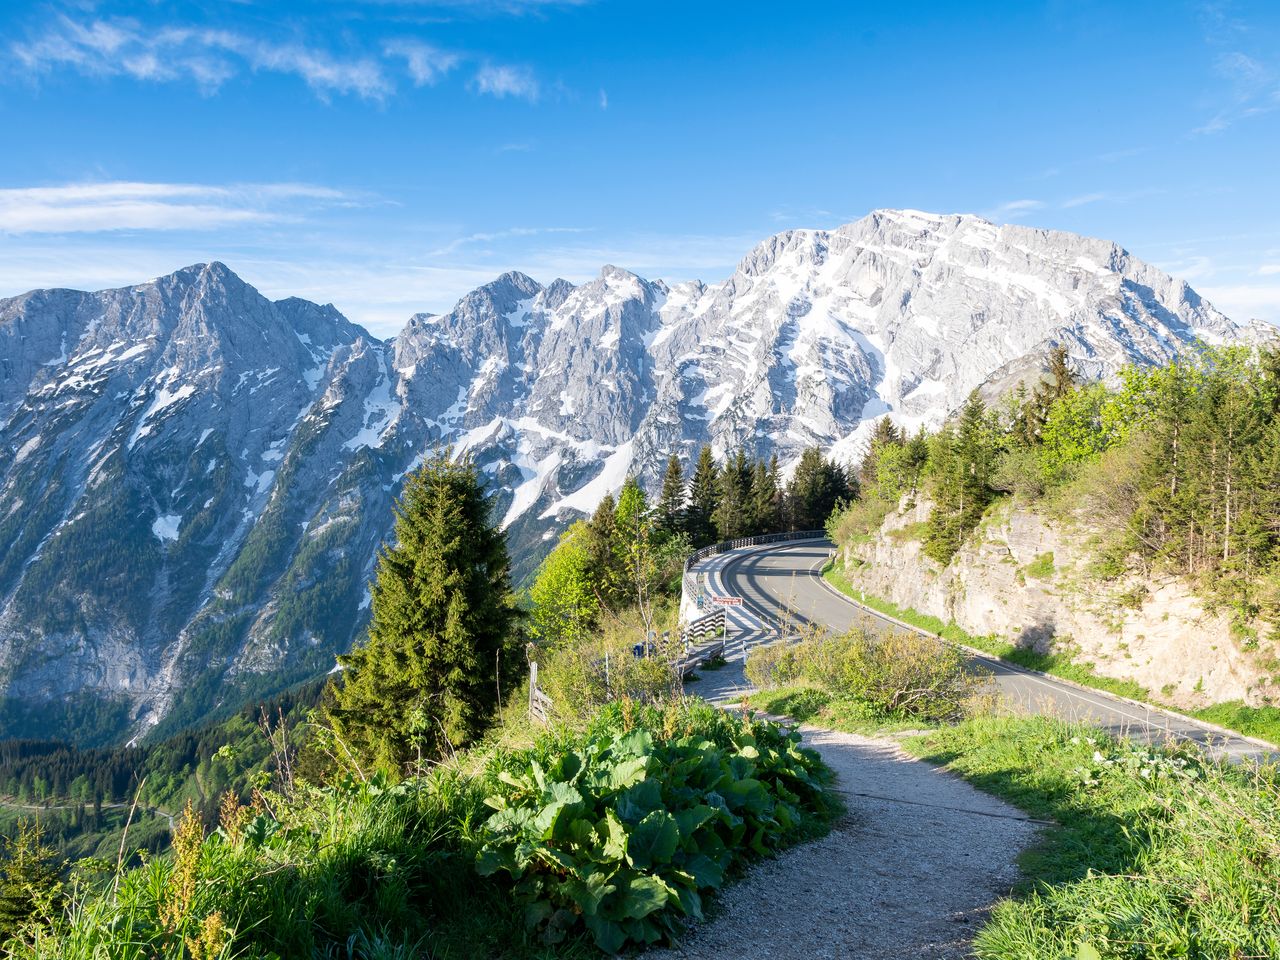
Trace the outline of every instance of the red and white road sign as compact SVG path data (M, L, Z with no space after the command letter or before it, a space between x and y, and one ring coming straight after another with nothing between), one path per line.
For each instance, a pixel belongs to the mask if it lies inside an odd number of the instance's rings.
M727 597L713 596L711 598L712 602L722 605L729 606L737 606L742 605L743 601L741 597Z

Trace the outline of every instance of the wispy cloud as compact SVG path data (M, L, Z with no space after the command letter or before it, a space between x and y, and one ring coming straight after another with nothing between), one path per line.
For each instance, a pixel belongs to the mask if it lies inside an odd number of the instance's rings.
M474 87L478 92L500 98L513 97L535 102L540 94L540 86L532 71L525 67L504 65L484 64L477 72L473 81Z
M609 106L609 99L607 91L602 88L599 91L599 105L602 110L607 110Z
M1108 199L1108 194L1101 192L1094 192L1070 198L1064 201L1061 206L1069 209L1094 203Z
M1045 203L1037 199L1016 199L1018 200L1007 201L983 213L986 218L994 221L1003 220L1014 220L1045 207Z
M592 228L572 227L515 227L497 231L472 233L455 239L430 253L430 257L446 257L464 248L489 244L504 240L554 234L574 234L591 232Z
M407 81L416 87L433 86L469 59L481 61L471 86L477 93L536 101L540 92L539 80L529 67L493 63L412 37L395 37L369 49L339 50L294 39L284 41L262 38L238 30L176 24L155 25L124 17L78 19L60 14L44 23L25 38L8 43L5 59L8 69L34 82L63 71L96 78L126 77L151 83L192 82L205 95L214 95L227 83L246 74L271 73L300 78L324 102L335 96L352 96L380 103L396 92L398 82Z
M415 86L432 85L458 65L461 60L460 55L447 51L417 40L407 39L400 39L389 42L383 47L388 56L403 58Z
M1217 102L1208 120L1191 131L1195 136L1216 134L1245 119L1280 110L1280 77L1272 43L1260 36L1250 23L1236 16L1227 3L1202 3L1198 10L1206 45L1217 52L1213 68L1226 87L1215 92L1213 98Z
M112 182L0 189L0 232L11 234L60 234L134 230L209 230L230 226L298 218L298 206L349 201L350 195L326 187L292 183L217 185L116 181Z
M190 79L208 94L245 70L298 76L321 97L334 94L351 95L377 100L392 92L393 85L380 62L368 56L345 57L329 50L299 43L272 43L230 30L182 26L145 27L132 18L98 19L81 22L64 15L56 18L31 38L10 44L11 61L35 78L61 70L73 70L84 75L104 77L125 76L139 80L161 82Z

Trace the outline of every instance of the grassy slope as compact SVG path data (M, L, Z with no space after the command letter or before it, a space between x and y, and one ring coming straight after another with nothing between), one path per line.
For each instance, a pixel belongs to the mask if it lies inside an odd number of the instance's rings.
M1019 896L999 904L977 940L978 956L1006 960L1045 960L1051 958L1280 957L1280 809L1274 769L1254 780L1243 770L1206 765L1192 748L1158 751L1110 739L1087 728L1041 717L980 717L906 741L907 749L930 762L944 764L984 790L1007 799L1033 815L1055 821L1039 845L1022 856L1022 867L1029 881Z
M1050 718L984 715L901 739L909 753L958 773L982 790L1004 798L1037 818L1053 821L1038 844L1020 857L1025 880L1012 898L1000 902L976 941L976 953L985 960L1068 960L1280 957L1280 797L1274 768L1255 778L1244 770L1207 765L1193 748L1157 750L1113 740L1096 730ZM828 727L862 733L884 732L896 725L865 704L802 686L761 691L751 697L752 706Z
M1043 654L1013 644L993 636L974 636L957 625L909 608L902 608L887 600L866 594L855 588L841 571L830 565L823 577L839 591L875 610L953 641L979 649L1008 662L1056 676L1087 686L1134 700L1149 702L1167 709L1174 709L1152 697L1148 689L1135 682L1115 679L1097 674L1091 664L1076 662L1065 654ZM1244 734L1280 744L1280 708L1272 707L1253 708L1237 703L1222 703L1190 715Z

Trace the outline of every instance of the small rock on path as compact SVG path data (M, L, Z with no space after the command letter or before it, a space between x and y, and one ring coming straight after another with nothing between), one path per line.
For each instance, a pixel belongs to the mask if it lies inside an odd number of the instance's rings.
M723 891L716 919L691 929L679 947L646 952L646 960L731 957L737 960L897 960L904 957L951 960L970 956L970 942L992 906L1019 878L1015 857L1036 839L1038 825L1020 818L1025 814L942 770L906 755L894 741L804 726L803 737L837 773L836 789L843 791L848 811L827 836L754 866L746 876Z

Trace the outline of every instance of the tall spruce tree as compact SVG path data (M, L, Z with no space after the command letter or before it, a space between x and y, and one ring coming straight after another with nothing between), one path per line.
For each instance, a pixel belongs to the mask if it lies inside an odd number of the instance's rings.
M753 467L751 482L751 526L754 534L766 534L775 532L779 526L778 507L778 487L777 460L775 455L769 463L762 459L757 460Z
M657 509L657 525L659 530L668 537L687 532L687 521L686 510L688 498L683 469L678 455L673 452L669 457Z
M713 517L717 535L720 540L736 539L751 534L751 468L744 450L740 449L726 464L719 474L718 502Z
M715 542L716 530L713 519L719 502L719 470L709 446L702 446L692 478L687 517L688 532L695 548Z
M856 484L844 468L826 459L818 447L811 447L803 451L786 492L786 509L788 525L792 530L821 529L838 504L857 497Z
M994 442L984 403L976 390L969 395L954 427L945 428L938 436L930 457L933 468L933 509L927 522L923 552L941 564L948 563L968 534L978 523L993 494L989 484L995 456Z
M372 617L366 642L339 660L345 670L334 683L328 714L334 729L360 765L397 773L413 758L435 758L478 738L494 715L499 685L510 691L522 667L518 610L510 587L509 559L504 536L492 521L492 505L473 462L440 452L409 476L397 505L393 544L382 546L372 591Z

